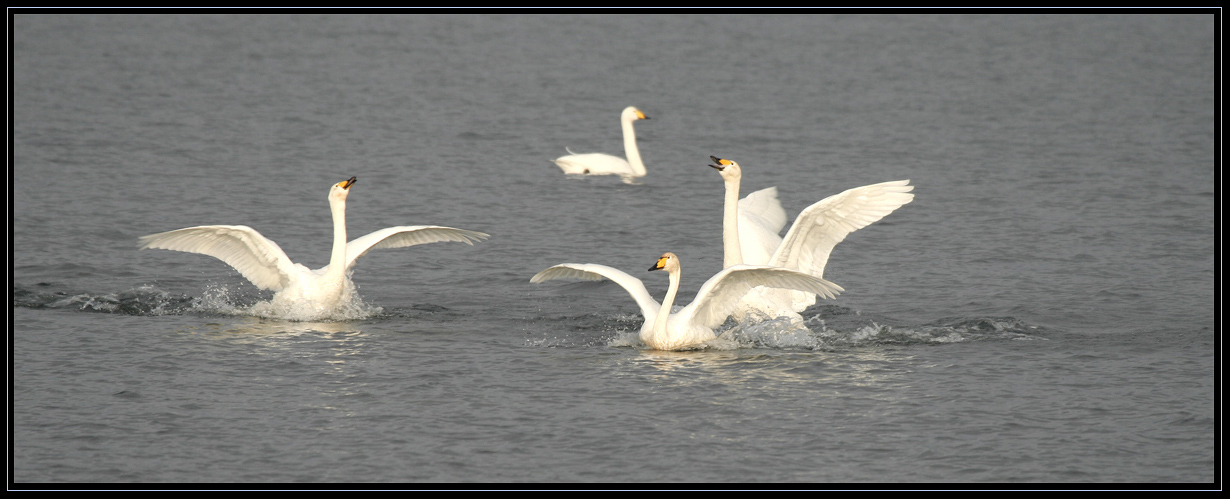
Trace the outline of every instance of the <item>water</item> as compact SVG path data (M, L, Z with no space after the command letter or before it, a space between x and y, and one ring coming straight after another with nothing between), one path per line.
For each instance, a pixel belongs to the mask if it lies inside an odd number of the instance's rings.
M797 483L1213 483L1215 477L1215 237L1214 18L1210 15L1142 16L139 16L17 15L13 25L12 480L18 484L89 482L356 482ZM847 291L808 310L806 334L775 325L727 326L721 342L701 351L655 352L638 345L639 310L613 283L527 282L534 273L560 262L594 262L628 270L660 298L667 279L644 270L665 250L682 257L684 302L721 266L721 180L707 165L710 154L741 162L745 193L775 184L788 214L849 187L908 177L916 186L916 200L836 248L825 275ZM391 225L436 224L488 232L492 239L474 246L446 243L370 252L353 274L369 318L297 323L252 316L246 309L270 296L212 257L135 248L137 236L201 224L251 225L311 269L327 264L330 237L327 186L357 175L346 213L352 237ZM617 114L629 104L651 116L636 127L649 175L629 186L616 177L566 178L548 161L571 150L621 153Z

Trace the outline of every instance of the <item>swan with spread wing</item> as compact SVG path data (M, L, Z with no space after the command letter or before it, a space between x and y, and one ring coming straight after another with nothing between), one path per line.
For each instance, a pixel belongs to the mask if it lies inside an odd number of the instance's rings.
M762 266L737 265L723 269L704 283L691 303L672 314L672 309L679 289L681 270L678 255L668 252L661 256L649 270L666 270L669 275L669 286L663 301L660 305L648 292L642 281L620 270L605 265L565 263L553 266L538 273L531 280L532 284L554 279L610 280L622 286L638 304L645 319L638 337L649 347L660 350L677 350L694 347L716 338L714 329L723 323L742 297L755 287L760 286L800 290L832 298L843 290L840 286L818 277L787 269Z
M801 211L784 237L777 235L783 225L763 221L761 217L745 215L746 204L738 199L742 173L741 167L734 161L710 156L725 185L723 228L724 268L742 264L766 265L791 269L822 278L831 252L850 233L877 221L913 200L912 187L907 180L890 181L853 188L819 201ZM788 317L795 321L803 319L798 313L815 303L815 294L800 291L758 288L749 293L735 309L732 315L740 321L755 315L768 318ZM761 209L766 213L775 212Z
M346 198L357 179L352 177L331 186L328 196L334 231L331 257L328 266L312 270L301 264L293 263L279 246L250 227L239 225L213 225L192 227L139 237L139 249L153 248L204 254L218 258L234 268L260 289L276 291L269 305L281 317L296 320L318 320L332 317L348 304L354 288L349 276L357 260L371 249L408 247L421 244L449 241L471 244L489 237L486 233L440 226L401 226L384 228L347 242L345 215Z

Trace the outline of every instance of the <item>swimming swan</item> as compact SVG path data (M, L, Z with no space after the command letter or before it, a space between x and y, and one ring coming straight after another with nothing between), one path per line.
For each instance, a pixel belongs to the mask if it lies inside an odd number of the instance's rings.
M693 301L676 313L671 313L680 282L680 266L678 256L668 252L663 254L649 270L666 270L669 275L669 286L663 301L660 305L648 292L642 281L620 270L603 265L566 263L553 266L536 274L529 282L537 283L549 280L566 278L588 280L610 279L623 287L637 302L645 319L638 337L649 347L660 350L677 350L697 345L716 338L713 329L723 323L742 297L757 286L803 290L832 298L844 289L824 279L787 269L762 266L738 265L723 269L703 284Z
M642 162L637 145L633 123L637 119L650 119L636 108L629 106L621 112L621 121L626 159L603 153L574 154L569 150L570 155L560 157L552 161L567 174L612 175L620 175L624 183L630 183L634 178L645 176L647 172Z
M908 180L891 181L854 188L826 198L802 210L784 238L777 235L780 226L774 230L770 224L756 223L752 231L744 228L749 219L740 211L745 208L742 201L737 202L741 179L741 167L734 161L710 156L725 185L723 228L724 268L742 264L766 265L796 270L821 278L831 251L850 233L877 221L913 199L912 188ZM795 321L803 319L798 313L815 303L815 296L809 293L759 288L746 296L733 315L739 320L746 320L751 313L769 317L788 317Z
M248 226L215 225L192 227L139 237L140 249L153 248L204 254L215 257L230 265L260 289L274 290L275 294L270 303L279 316L294 320L316 320L331 317L349 303L354 287L349 276L357 259L373 248L394 248L446 241L470 243L490 237L484 233L441 226L400 226L381 229L346 243L345 203L350 187L358 180L353 177L332 186L328 195L334 229L333 247L329 264L322 268L314 270L292 262L278 245Z

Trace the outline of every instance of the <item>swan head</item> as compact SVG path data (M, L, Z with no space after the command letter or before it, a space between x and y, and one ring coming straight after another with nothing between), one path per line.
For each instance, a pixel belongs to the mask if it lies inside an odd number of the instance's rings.
M335 184L330 188L329 199L331 202L338 201L345 201L349 191L349 189L357 180L357 178L352 176L350 179Z
M730 181L741 180L741 168L736 162L726 159L718 158L714 156L710 156L711 159L715 164L708 165L717 170L725 181Z
M673 273L678 271L680 267L678 258L673 252L667 252L658 258L655 264L648 269L648 271L665 270L670 273Z
M630 122L632 121L644 119L650 119L638 109L632 106L629 106L623 110L621 116L622 120Z

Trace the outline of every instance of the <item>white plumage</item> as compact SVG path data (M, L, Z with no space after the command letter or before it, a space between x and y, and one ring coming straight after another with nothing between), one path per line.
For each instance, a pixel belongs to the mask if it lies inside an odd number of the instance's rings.
M292 262L278 245L250 227L238 225L216 225L192 227L139 237L140 249L163 249L203 254L216 257L234 268L260 289L276 291L267 308L276 316L296 320L315 320L332 317L348 304L354 289L349 274L358 258L375 248L394 248L446 241L462 242L471 245L488 237L485 233L447 227L426 225L389 227L346 242L345 201L350 188L357 180L353 178L331 186L328 198L334 222L334 240L330 263L324 267L314 270Z
M907 180L892 181L853 188L826 198L802 210L784 237L777 236L782 226L761 221L766 213L775 213L771 208L781 209L773 189L771 203L768 197L770 187L747 196L761 195L762 199L754 203L738 200L741 178L741 168L735 161L711 157L725 184L723 231L724 267L742 264L764 265L791 269L822 278L829 257L834 247L850 233L877 221L913 200L912 187ZM815 294L773 289L756 289L747 296L733 314L739 321L755 316L773 318L782 316L801 321L799 313L815 303ZM753 214L744 214L748 207L757 211Z
M738 265L721 270L702 285L693 301L678 312L671 313L679 286L681 272L678 257L669 252L662 255L650 270L666 270L669 274L669 287L662 303L658 303L647 290L642 281L620 270L603 265L564 263L545 269L531 278L532 284L554 279L611 280L622 286L638 304L645 319L638 337L649 347L661 350L677 350L696 346L716 337L713 329L721 325L744 295L757 286L802 290L831 298L842 291L841 287L824 279L787 269L762 266Z
M626 159L603 153L592 153L576 154L569 150L569 155L560 157L552 161L566 174L605 175L619 175L624 182L628 183L647 174L637 146L633 122L638 119L650 119L636 108L629 106L621 112L621 125L623 136Z

